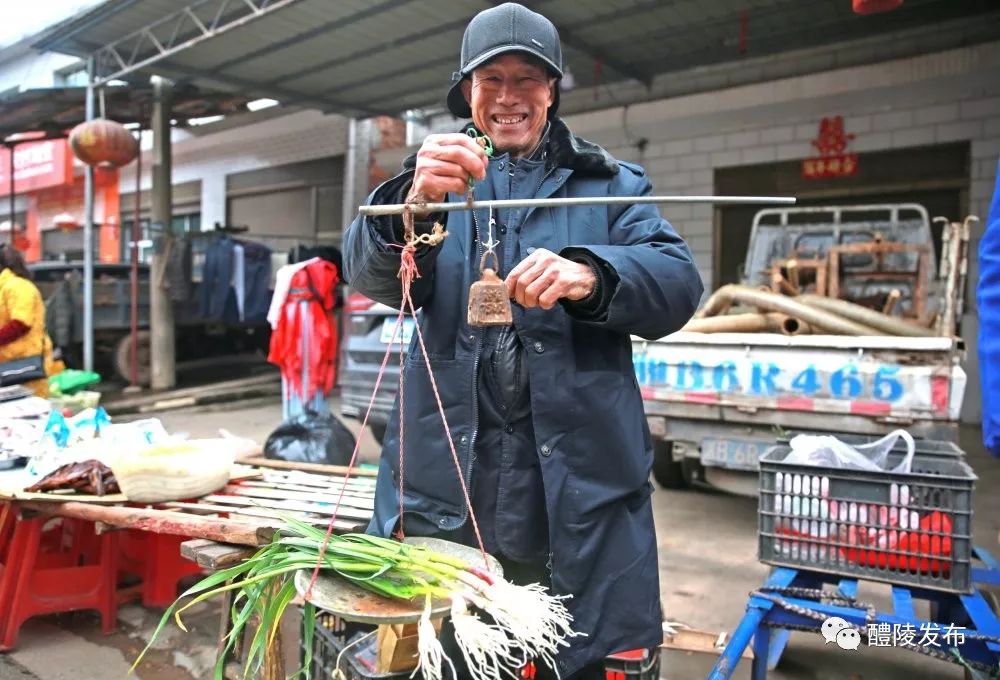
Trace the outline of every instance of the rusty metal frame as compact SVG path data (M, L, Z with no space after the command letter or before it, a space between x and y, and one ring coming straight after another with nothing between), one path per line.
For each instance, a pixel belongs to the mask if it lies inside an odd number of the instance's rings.
M840 299L842 279L846 278L876 281L908 278L914 280L909 316L924 326L927 321L928 269L930 254L930 246L926 244L912 244L893 242L870 241L829 247L828 253L829 267L828 297ZM842 276L840 265L841 256L855 254L873 255L877 262L877 271L852 273L846 276ZM882 269L884 254L914 253L918 255L917 271L887 271Z

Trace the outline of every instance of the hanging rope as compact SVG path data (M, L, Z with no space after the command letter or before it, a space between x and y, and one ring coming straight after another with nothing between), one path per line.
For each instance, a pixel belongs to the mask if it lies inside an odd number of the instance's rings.
M397 276L401 280L402 300L396 319L393 338L398 333L400 337L399 418L400 428L399 479L399 524L396 535L400 541L405 537L404 528L405 432L404 423L405 406L402 323L408 309L414 323L414 328L424 360L459 481L468 513L484 564L489 565L484 544L441 399L416 315L416 309L411 296L412 282L420 276L415 259L416 246L421 245L438 246L447 235L442 225L435 223L430 233L416 235L414 225L414 214L425 201L424 197L416 196L408 202L402 217L404 228L404 244L402 248L400 266ZM348 481L355 466L361 443L360 436L356 443L346 470L342 487L335 503L305 595L307 600L311 597L333 530ZM361 425L362 432L369 419L394 343L390 342L387 346L376 380L375 386ZM488 153L492 154L492 144L488 148ZM470 177L470 201L472 194Z

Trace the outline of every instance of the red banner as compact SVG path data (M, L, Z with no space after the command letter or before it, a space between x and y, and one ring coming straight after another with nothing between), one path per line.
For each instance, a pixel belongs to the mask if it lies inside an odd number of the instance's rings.
M857 173L858 165L858 157L856 153L836 156L803 160L802 172L803 178L813 179L849 176Z
M824 117L820 123L817 137L811 144L820 153L819 157L809 158L802 161L802 176L807 179L817 179L850 176L856 174L858 169L858 154L847 153L847 147L856 136L846 132L842 116Z
M65 139L24 143L17 145L14 152L14 177L15 181L14 192L20 194L44 188L72 184L72 157ZM0 195L7 195L11 194L10 181L10 148L0 146Z

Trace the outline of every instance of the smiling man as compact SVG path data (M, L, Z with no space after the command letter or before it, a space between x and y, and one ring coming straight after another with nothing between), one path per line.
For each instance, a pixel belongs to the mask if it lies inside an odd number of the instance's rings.
M430 535L476 546L476 534L438 412L437 393L445 412L483 542L514 581L543 583L567 600L578 636L556 657L556 669L562 678L604 678L603 658L613 652L658 645L662 639L656 542L650 498L651 444L632 363L630 335L656 339L679 329L693 314L704 288L687 246L654 206L633 204L502 210L491 216L488 209L421 215L414 226L419 234L443 224L449 234L440 246L419 245L415 258L420 275L411 289L437 390L432 386L419 347L409 345L402 409L398 397L383 445L371 532L388 537L402 527L406 535ZM372 191L368 203L463 201L471 177L476 199L649 195L652 188L641 166L616 160L606 150L573 134L558 114L562 58L558 32L548 18L509 2L479 13L468 25L446 104L455 117L472 120L460 132L428 136L400 174ZM404 231L399 217L357 217L345 235L345 275L351 287L394 308L402 305L398 271ZM469 287L479 276L480 259L490 235L514 309L511 327L470 327L466 321ZM489 157L466 131L491 138L496 152ZM400 413L406 441L400 482ZM553 669L541 668L539 677L553 677Z

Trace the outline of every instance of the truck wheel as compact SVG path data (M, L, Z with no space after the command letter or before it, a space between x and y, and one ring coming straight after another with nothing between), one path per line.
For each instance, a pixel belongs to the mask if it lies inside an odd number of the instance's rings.
M142 330L137 333L138 362L137 367L137 381L140 386L146 387L151 384L151 366L150 335L149 331ZM114 353L114 367L117 375L128 383L131 379L131 354L132 350L131 335L127 334L118 339Z
M654 457L652 469L654 478L664 489L683 489L688 487L681 462L673 460L672 451L672 442L660 440L654 440Z
M368 426L374 438L381 447L386 432L387 426L386 424L379 424L369 423Z

